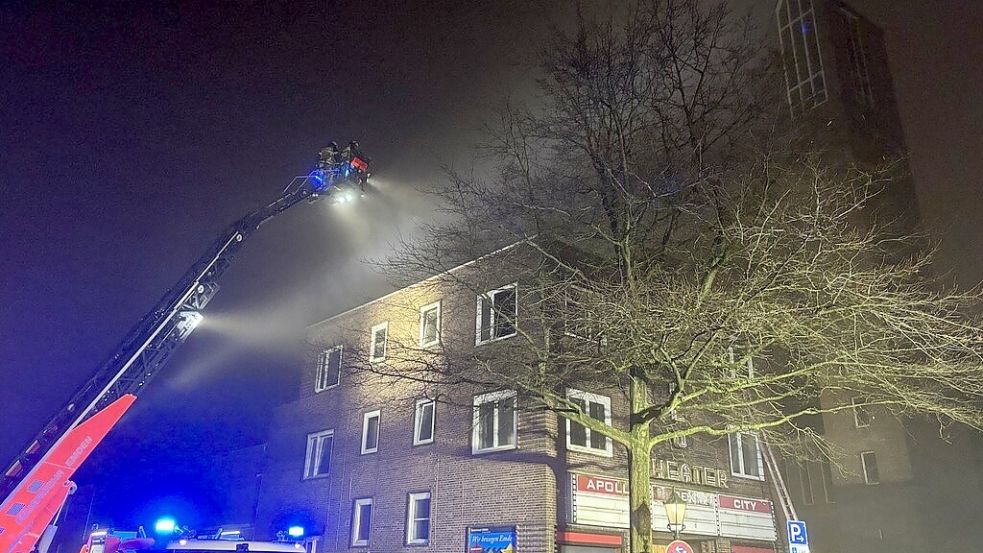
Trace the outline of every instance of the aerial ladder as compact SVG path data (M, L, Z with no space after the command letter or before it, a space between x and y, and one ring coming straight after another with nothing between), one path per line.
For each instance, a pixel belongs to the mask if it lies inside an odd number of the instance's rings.
M349 202L365 193L368 176L368 159L358 153L328 163L320 163L309 175L295 177L276 200L246 215L231 225L131 330L111 355L13 461L0 479L0 553L45 553L57 528L55 522L68 497L75 490L72 475L133 404L139 394L187 339L202 319L204 310L219 289L219 281L246 239L264 223L301 202L327 198L334 203Z

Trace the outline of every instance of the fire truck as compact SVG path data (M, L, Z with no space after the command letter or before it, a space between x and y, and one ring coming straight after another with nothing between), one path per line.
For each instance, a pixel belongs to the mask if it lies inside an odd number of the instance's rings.
M202 319L204 310L219 289L219 281L244 243L262 224L302 202L326 199L334 204L352 202L366 193L369 175L369 161L359 151L336 163L325 165L320 163L307 175L295 177L274 201L247 214L235 222L212 243L179 280L127 334L117 348L13 461L0 478L0 553L46 553L56 531L58 518L67 499L76 487L72 480L74 473L135 402L141 392L161 370ZM154 542L141 532L119 532L96 530L85 547L89 553L111 553L151 548ZM188 539L181 538L171 549L207 551L215 548L195 541L196 548L188 549ZM274 545L256 543L253 551L275 551Z

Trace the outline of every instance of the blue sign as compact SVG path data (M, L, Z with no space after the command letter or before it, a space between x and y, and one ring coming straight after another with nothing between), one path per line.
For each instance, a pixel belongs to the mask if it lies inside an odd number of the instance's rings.
M790 545L808 545L808 538L806 525L804 521L790 520L787 523L787 527L788 541Z
M497 527L475 528L469 527L467 531L468 535L468 542L467 553L516 553L516 531L515 527Z

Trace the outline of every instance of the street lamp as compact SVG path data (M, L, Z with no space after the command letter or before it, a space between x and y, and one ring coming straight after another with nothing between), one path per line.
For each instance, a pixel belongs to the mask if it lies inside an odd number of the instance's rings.
M667 528L673 533L674 539L678 539L680 533L686 528L683 522L686 509L686 502L681 498L677 492L673 489L669 498L664 503L668 523Z

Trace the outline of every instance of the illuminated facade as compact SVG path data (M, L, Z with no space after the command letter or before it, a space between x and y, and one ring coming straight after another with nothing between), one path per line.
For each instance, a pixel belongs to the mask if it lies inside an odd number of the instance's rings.
M372 367L386 373L414 364L419 356L439 356L442 348L492 353L518 338L513 321L495 320L495 313L513 313L520 327L534 306L524 305L522 260L536 256L521 243L495 255L503 260L465 265L309 327L311 350L299 400L281 408L275 416L256 529L271 533L296 525L304 526L319 551L366 550L393 551L417 547L457 553L473 540L495 539L529 552L595 553L626 548L628 521L626 450L606 437L542 409L528 409L529 400L507 386L435 386L373 374ZM729 438L679 440L658 450L653 461L653 522L657 545L671 542L663 501L676 492L688 503L683 536L703 552L764 553L775 550L776 517L760 446L754 434L743 434ZM565 393L596 418L627 429L624 391L571 386Z

